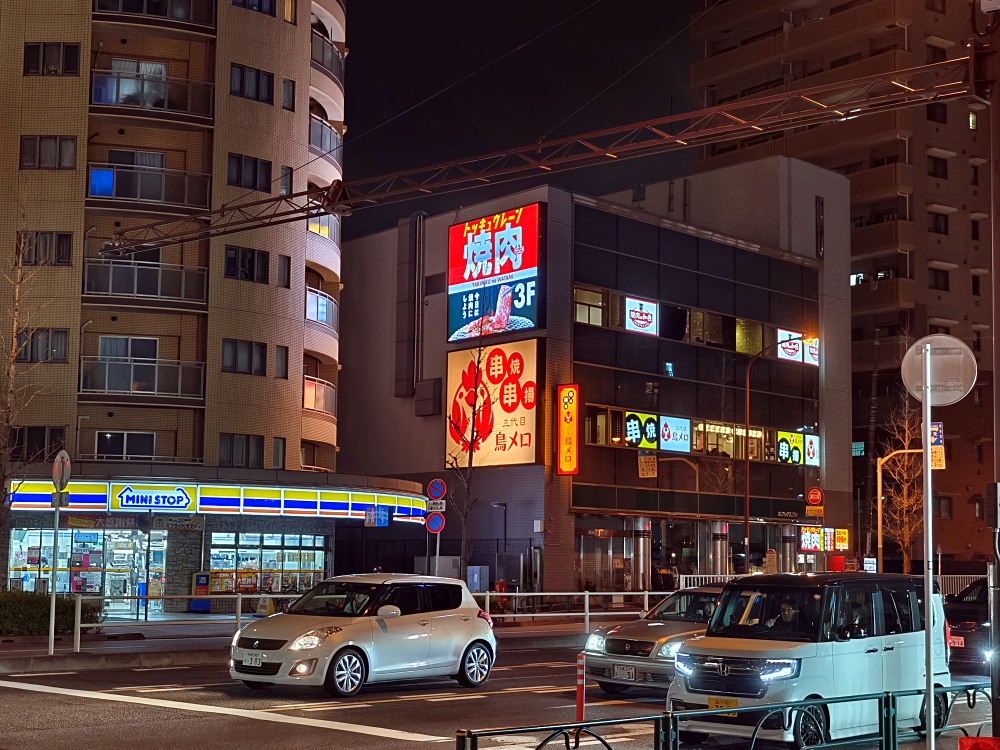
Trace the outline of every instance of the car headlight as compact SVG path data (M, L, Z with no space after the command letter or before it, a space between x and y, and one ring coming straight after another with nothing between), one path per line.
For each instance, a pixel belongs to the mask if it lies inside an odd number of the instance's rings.
M659 654L661 656L672 659L676 657L679 649L683 642L681 641L666 642L661 648Z
M676 653L675 658L675 671L685 677L691 677L694 673L694 668L689 655L685 654Z
M589 635L585 646L585 650L594 652L603 653L605 649L605 640L604 636L596 633Z
M291 650L306 650L318 647L331 635L341 632L342 628L338 627L328 627L310 631L300 636L293 642L289 648Z
M766 660L764 667L760 675L761 681L769 681L793 678L799 676L800 660L796 659Z

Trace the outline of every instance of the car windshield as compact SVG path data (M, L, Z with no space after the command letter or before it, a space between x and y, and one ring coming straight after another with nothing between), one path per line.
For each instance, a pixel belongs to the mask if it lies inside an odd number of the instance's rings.
M353 617L365 614L366 609L378 596L385 587L380 584L376 584L340 581L321 582L297 600L288 608L287 613L292 614L329 616L330 617Z
M707 623L715 609L719 594L711 592L698 592L678 591L660 602L645 615L645 619L664 621L681 621Z
M722 593L718 611L708 627L707 635L736 638L815 642L819 640L823 593L821 589L783 586L756 586L748 584L727 586Z

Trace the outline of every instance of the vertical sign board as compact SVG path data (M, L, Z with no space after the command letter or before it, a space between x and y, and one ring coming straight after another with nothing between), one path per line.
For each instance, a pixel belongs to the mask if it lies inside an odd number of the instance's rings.
M558 402L557 423L557 475L577 475L579 470L578 422L579 406L579 386L575 384L559 386L557 390Z
M540 291L539 275L544 211L541 204L536 203L454 225L449 228L448 243L448 342L456 342L501 333L534 329L539 325Z
M946 464L945 451L943 439L943 422L932 422L930 433L931 457L931 470L946 469Z

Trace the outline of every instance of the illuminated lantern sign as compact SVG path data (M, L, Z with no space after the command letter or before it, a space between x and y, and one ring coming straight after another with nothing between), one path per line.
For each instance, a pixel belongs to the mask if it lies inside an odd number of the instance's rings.
M624 445L631 448L654 449L658 448L659 428L657 416L643 413L626 412L623 427L624 432L623 437Z
M538 393L536 384L537 340L529 340L475 349L449 352L447 374L446 468L467 467L468 453L473 450L473 466L491 466L536 463L536 422Z
M809 434L803 435L804 443L804 463L808 466L820 466L820 437Z
M658 335L658 302L630 297L624 297L624 326L625 330L633 332L656 336Z
M453 342L506 332L534 329L538 326L540 248L541 242L542 204L533 204L450 226L448 238L448 341Z
M691 423L689 419L667 416L659 416L659 450L691 453Z
M558 386L557 437L557 474L562 475L577 475L579 468L578 457L578 425L579 403L579 386L574 384Z

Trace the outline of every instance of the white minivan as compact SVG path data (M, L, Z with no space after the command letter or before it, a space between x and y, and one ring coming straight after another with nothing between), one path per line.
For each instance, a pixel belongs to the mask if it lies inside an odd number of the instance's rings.
M925 688L923 578L913 576L857 573L749 575L727 583L705 635L684 642L675 659L676 676L669 689L666 707L673 711L738 708ZM795 743L799 748L879 732L878 702L872 700L829 704L793 712L791 717L776 713L765 719L758 734L759 739ZM711 734L750 737L764 713L752 711L701 717L680 723L680 741L697 743ZM951 679L946 660L944 613L940 594L933 595L932 649L934 685L950 687ZM923 695L898 698L898 727L923 729ZM935 695L935 727L943 726L949 716L947 696Z

